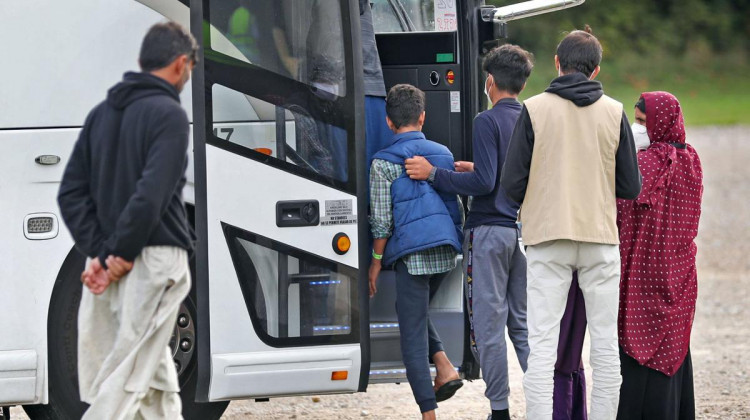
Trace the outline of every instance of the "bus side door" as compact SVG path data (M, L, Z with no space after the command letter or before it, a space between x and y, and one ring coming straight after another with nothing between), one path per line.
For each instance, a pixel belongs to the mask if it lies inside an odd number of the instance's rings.
M365 204L363 109L361 54L353 45L359 45L358 2L346 0L257 0L193 0L191 4L191 28L196 38L202 40L203 54L195 70L193 86L195 147L197 262L199 377L198 399L211 401L240 398L357 391L365 388L369 368L366 269L360 277L360 249L366 248L367 221Z

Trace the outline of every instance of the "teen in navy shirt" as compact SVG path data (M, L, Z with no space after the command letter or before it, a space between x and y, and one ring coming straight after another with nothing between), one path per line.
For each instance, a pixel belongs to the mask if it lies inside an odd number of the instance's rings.
M520 233L516 223L519 205L508 197L499 182L511 135L522 108L517 98L531 72L533 64L529 53L515 45L504 45L489 52L483 61L483 70L488 73L485 90L492 108L479 114L474 120L473 137L473 150L474 162L455 162L456 172L434 167L421 156L405 160L406 171L412 179L428 180L440 192L469 195L473 196L464 231L463 262L467 280L467 302L471 319L472 350L479 361L487 387L485 394L490 401L493 419L509 419L507 352L505 337L506 324L521 366L525 372L529 352L526 323L526 260L519 244Z

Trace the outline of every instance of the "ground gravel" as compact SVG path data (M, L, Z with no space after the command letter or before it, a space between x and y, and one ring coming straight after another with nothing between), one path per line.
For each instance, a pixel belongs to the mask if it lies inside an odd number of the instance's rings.
M750 167L750 126L688 128L688 142L694 145L702 159L705 176L705 188L698 242L699 294L691 348L694 367L697 417L703 419L750 419L750 356L750 332L748 328L750 283ZM371 385L366 393L329 396L325 395L274 399L268 402L236 401L231 403L223 418L228 420L253 419L419 419L419 414L408 385ZM465 385L453 399L440 404L437 417L444 419L486 419L490 407L483 395L485 384L480 380ZM522 374L509 345L511 389L511 417L523 420L525 407L521 382ZM584 354L589 384L591 371L586 350ZM14 418L26 419L19 408L13 408Z

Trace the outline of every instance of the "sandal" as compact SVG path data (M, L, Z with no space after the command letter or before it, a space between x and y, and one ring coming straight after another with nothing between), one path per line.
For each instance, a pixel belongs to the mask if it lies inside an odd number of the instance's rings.
M452 397L463 385L463 381L460 379L456 379L445 383L439 388L435 391L436 401L441 402L446 400Z

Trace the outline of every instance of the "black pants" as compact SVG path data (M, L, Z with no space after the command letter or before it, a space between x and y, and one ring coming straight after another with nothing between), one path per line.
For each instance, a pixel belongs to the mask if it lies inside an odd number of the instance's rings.
M437 404L430 371L430 357L440 351L444 351L441 340L429 318L429 303L444 279L448 273L443 273L431 275L412 275L408 273L405 263L400 259L396 265L396 306L400 332L400 338L402 357L406 370L407 378L421 412L437 409Z
M682 365L674 375L670 377L658 371L641 365L634 359L620 350L622 376L623 380L620 392L620 399L617 420L690 420L695 419L695 408L692 365L691 356L689 350Z

